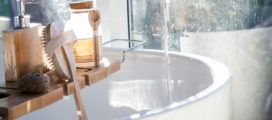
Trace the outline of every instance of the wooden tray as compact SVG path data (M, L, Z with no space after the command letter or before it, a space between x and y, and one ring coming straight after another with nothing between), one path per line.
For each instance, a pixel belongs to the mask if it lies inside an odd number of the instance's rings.
M28 113L33 111L47 106L57 101L62 99L64 95L63 89L62 85L51 85L49 92L41 94L30 95L28 94L22 94L19 90L13 89L6 89L2 87L0 90L1 93L9 93L10 95L8 97L0 99L0 114L2 117L3 115L5 119L12 120ZM15 83L8 83L6 84L10 87L17 87L18 82Z
M17 89L16 89L18 85L18 82L9 82L4 85L0 85L0 95L1 97L1 93L9 93L9 96L5 98L0 99L0 120L2 116L3 117L8 120L12 120L31 112L45 107L57 101L62 99L64 95L72 95L74 92L74 85L72 82L60 83L55 83L51 84L50 90L46 93L33 95L23 94ZM105 78L111 74L119 70L120 68L120 61L116 60L108 60L107 63L101 63L101 66L97 68L89 69L78 69L77 72L78 79L80 84L80 88L82 89L85 87L95 83Z

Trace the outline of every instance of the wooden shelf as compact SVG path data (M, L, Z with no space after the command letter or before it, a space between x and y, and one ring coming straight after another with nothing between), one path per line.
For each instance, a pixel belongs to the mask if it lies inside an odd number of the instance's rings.
M31 112L45 107L57 101L62 99L64 95L72 95L74 92L74 84L70 82L66 83L57 84L57 83L51 85L49 92L41 94L34 95L24 94L20 92L17 88L18 84L17 82L9 82L4 85L0 85L0 97L1 97L1 93L7 93L10 95L9 96L5 98L0 98L0 118L1 120L1 116L5 116L8 120L12 120ZM121 62L117 60L113 60L109 61L108 59L107 63L101 63L101 65L99 68L89 69L78 69L77 72L77 76L80 84L80 88L82 89L101 80L102 80L111 74L119 70Z
M5 116L8 120L12 120L38 109L45 107L63 98L64 94L63 90L62 85L52 85L50 88L49 92L42 94L37 94L33 95L27 94L22 94L19 90L13 89L9 89L1 88L0 91L2 93L8 93L9 95L8 97L0 99L0 114L1 116ZM17 83L7 83L10 88L12 86L15 87L17 86Z
M120 68L120 61L116 60L110 60L106 62L108 63L102 63L99 68L89 69L78 69L77 72L77 77L79 80L80 88L82 89L86 87L86 86L90 86L90 85L100 81L107 77L111 74L119 70ZM65 95L70 95L74 93L74 84L71 82L64 84L64 91Z

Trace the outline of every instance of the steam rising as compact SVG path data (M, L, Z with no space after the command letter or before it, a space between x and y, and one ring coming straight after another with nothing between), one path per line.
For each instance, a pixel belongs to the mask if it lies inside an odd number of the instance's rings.
M68 21L70 18L69 4L67 4L71 1L67 0L40 0L38 5L32 5L34 4L27 5L27 12L31 14L33 23L34 22L39 22L43 24L44 25L48 24L54 21L61 25L65 25L63 24Z

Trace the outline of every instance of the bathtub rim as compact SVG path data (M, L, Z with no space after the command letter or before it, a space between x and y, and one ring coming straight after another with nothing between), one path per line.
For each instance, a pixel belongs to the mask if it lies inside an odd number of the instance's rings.
M178 102L173 103L165 107L160 108L156 110L152 110L143 112L139 112L122 118L116 118L117 120L121 119L122 120L132 120L145 118L157 115L161 113L165 113L185 106L190 105L196 102L199 102L207 97L214 94L218 91L222 89L229 83L232 81L233 77L226 65L220 62L210 58L203 56L189 53L181 52L177 52L169 51L170 58L170 60L172 56L177 58L180 57L186 58L197 61L204 64L206 66L207 66L211 74L212 80L212 84L202 91L188 98ZM140 49L129 52L129 55L134 54L140 54L142 53L150 55L161 56L165 56L164 51L160 50ZM105 50L109 50L117 52L121 52L122 48L104 48Z

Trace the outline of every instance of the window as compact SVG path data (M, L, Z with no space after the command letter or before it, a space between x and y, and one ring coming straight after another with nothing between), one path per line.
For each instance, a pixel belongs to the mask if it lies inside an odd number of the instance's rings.
M260 22L261 18L261 13L260 7L263 0L168 0L168 10L165 12L164 4L166 0L131 0L130 2L131 28L131 38L134 39L145 40L147 42L143 48L150 49L163 49L163 34L166 32L163 32L164 26L164 13L169 12L168 30L169 42L170 50L175 51L180 51L182 47L181 43L182 39L186 39L186 32L204 32L223 31L227 31L243 29L247 29L255 26Z
M9 8L8 0L1 0L0 3L0 16L9 16L10 9Z
M271 89L266 89L271 87L271 79L272 57L272 42L271 38L272 26L272 0L168 0L168 10L164 12L164 0L131 0L130 9L131 7L131 38L148 41L143 48L150 49L163 49L163 31L165 24L163 19L164 13L169 13L169 20L167 24L169 39L169 44L170 50L191 53L208 57L218 60L227 65L233 75L232 100L232 120L252 120L271 119L272 108L271 101ZM267 108L264 108L265 103Z

